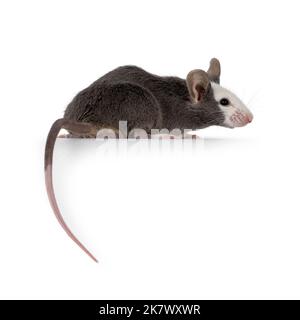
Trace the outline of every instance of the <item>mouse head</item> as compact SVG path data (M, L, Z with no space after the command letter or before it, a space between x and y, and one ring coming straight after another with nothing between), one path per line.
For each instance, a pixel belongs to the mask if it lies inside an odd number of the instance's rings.
M204 126L214 125L218 125L232 128L245 126L253 120L253 116L249 109L244 104L235 94L221 86L220 85L220 77L221 71L220 62L214 57L210 62L210 66L207 72L197 69L189 72L186 81L193 107L199 110L203 114Z

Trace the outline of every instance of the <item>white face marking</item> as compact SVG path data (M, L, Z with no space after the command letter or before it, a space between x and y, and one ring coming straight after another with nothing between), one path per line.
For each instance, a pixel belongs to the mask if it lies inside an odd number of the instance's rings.
M233 93L217 84L213 82L211 84L215 100L217 101L220 108L223 111L225 118L223 125L231 128L244 126L253 120L253 116L250 111L240 99ZM230 102L227 106L223 106L220 101L225 98Z

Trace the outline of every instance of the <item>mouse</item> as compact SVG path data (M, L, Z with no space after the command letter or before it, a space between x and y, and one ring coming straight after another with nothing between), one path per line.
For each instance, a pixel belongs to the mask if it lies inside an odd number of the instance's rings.
M63 118L56 120L52 125L47 137L44 157L45 183L50 204L58 221L67 234L89 257L98 262L95 256L80 242L67 225L64 220L57 203L54 191L52 173L54 145L61 129L66 129L70 137L81 138L96 138L98 131L108 127L117 133L117 137L122 137L119 128L120 121L126 121L128 132L136 128L145 130L148 134L153 130L165 129L170 130L194 130L206 128L210 126L221 126L229 128L242 127L252 122L253 115L243 102L234 93L220 85L221 66L218 58L211 58L208 70L196 69L189 72L185 79L173 76L159 76L148 72L139 67L131 65L119 67L107 73L77 94L66 107Z

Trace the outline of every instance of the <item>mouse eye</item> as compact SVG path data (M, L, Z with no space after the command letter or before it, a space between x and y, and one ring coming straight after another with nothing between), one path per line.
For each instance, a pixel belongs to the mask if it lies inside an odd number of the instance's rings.
M230 102L229 101L227 98L223 98L220 100L220 104L223 106L225 106L229 105Z

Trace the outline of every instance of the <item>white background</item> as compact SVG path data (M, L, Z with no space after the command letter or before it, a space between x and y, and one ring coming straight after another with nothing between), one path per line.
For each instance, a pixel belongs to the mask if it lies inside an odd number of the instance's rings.
M299 138L300 107L299 102L299 1L86 1L10 1L0 3L0 58L1 139L0 266L0 298L55 299L67 298L118 299L166 298L225 299L300 298ZM56 194L65 219L79 238L99 258L99 264L94 263L68 238L57 222L49 205L44 185L43 168L43 155L45 139L52 122L63 115L64 108L77 92L108 71L122 64L136 64L153 73L184 77L193 68L207 68L209 60L214 55L222 62L221 82L239 95L254 113L254 121L248 127L236 129L210 128L198 132L201 138L196 145L164 142L161 146L144 142L133 144L125 142L105 144L93 141L73 141L60 139L56 144L54 175Z

